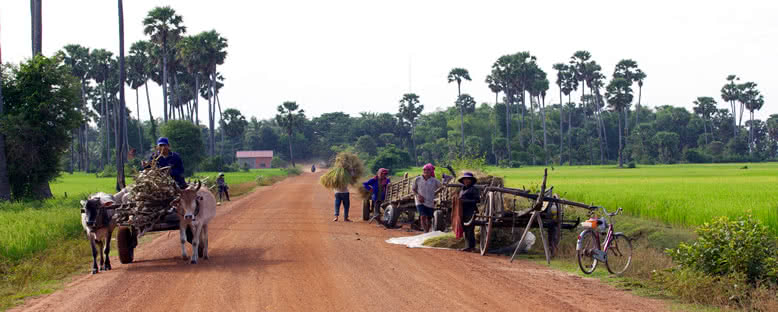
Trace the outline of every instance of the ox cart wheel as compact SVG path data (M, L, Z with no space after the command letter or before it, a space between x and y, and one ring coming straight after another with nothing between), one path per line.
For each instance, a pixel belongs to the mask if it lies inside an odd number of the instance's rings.
M399 218L400 212L399 208L393 204L389 204L385 209L383 216L383 220L382 220L385 226L389 228L394 228Z
M365 199L363 200L362 213L362 217L363 221L368 221L370 218L370 208L371 204L369 199Z
M445 231L447 227L445 221L445 215L443 211L441 210L435 210L433 214L432 223L432 229L435 231Z
M132 263L134 259L135 237L133 232L130 227L124 226L120 226L118 232L117 242L120 262L123 264L127 264Z
M487 218L486 222L480 226L480 252L483 257L488 251L489 246L491 238L493 223L494 223L495 205L499 204L501 206L502 202L496 204L496 200L501 200L502 196L498 196L493 192L489 192L487 196L488 198L488 203L485 209L484 214Z

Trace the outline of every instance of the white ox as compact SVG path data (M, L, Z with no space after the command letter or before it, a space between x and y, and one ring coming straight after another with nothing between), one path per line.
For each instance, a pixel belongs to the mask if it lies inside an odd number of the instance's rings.
M182 259L187 260L186 245L188 235L192 246L192 255L190 259L190 264L196 264L199 256L208 259L208 224L215 215L217 203L215 198L211 192L207 189L201 189L202 182L198 181L197 185L180 191L179 197L174 200L172 204L176 206L180 221L180 237L182 249ZM202 250L202 255L199 255L199 248Z
M102 192L91 195L87 200L81 200L81 219L82 225L90 242L93 258L92 274L98 273L97 253L100 253L100 263L99 270L105 271L111 269L109 254L110 252L111 235L116 225L113 216L113 210L105 208L114 204L113 196Z

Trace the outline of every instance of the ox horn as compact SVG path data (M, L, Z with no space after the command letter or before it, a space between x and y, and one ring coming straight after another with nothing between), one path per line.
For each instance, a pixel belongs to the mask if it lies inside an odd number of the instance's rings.
M200 189L201 185L202 184L200 180L198 180L196 190L195 188L195 192L196 192Z

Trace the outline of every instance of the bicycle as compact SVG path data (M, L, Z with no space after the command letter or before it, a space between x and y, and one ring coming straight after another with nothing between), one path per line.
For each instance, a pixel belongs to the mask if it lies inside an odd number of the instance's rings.
M586 274L592 274L597 266L598 262L604 262L609 272L618 275L626 271L631 263L632 253L632 244L630 239L621 232L614 232L613 217L621 213L622 207L613 213L609 213L605 208L600 206L605 215L609 217L610 222L606 222L606 217L594 218L595 209L589 213L590 219L582 223L584 230L579 234L576 246L577 257L580 269ZM605 241L601 243L600 233L606 233Z

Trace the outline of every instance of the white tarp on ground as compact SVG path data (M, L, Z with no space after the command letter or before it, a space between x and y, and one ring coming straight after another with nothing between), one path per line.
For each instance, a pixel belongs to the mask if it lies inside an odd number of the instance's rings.
M441 231L432 231L434 232L425 233L418 235L414 236L400 237L391 238L385 241L388 243L393 244L405 245L410 248L434 248L436 247L429 247L423 245L424 241L430 238L446 235L446 233ZM444 248L437 248L438 249L446 249Z
M413 236L389 238L386 242L392 244L404 245L410 248L422 248L447 249L445 248L424 246L423 243L428 239L440 236L446 235L447 233L439 231L435 231L433 232L425 233ZM532 247L536 241L536 237L532 232L528 232L521 250L523 252L528 252ZM498 249L490 249L490 252L500 253L513 252L518 244L518 240L511 245ZM518 233L524 232L522 231Z

